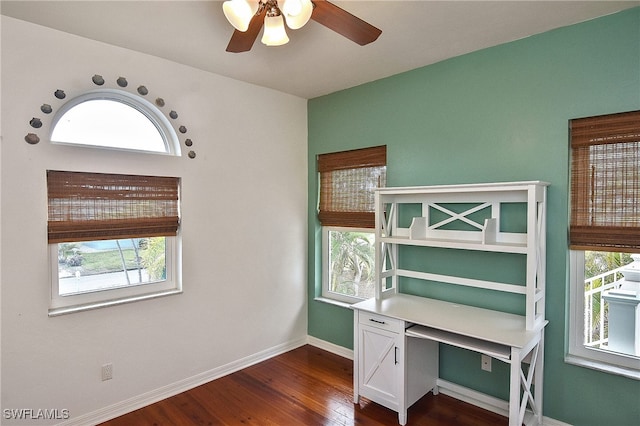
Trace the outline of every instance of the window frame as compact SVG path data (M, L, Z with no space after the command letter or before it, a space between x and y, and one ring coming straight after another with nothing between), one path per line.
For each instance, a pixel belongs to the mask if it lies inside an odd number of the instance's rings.
M568 363L640 380L640 357L622 354L602 349L586 347L584 343L584 269L585 265L584 250L570 250L570 267L569 316L569 326L565 361Z
M322 226L322 232L322 293L321 291L322 298L345 303L350 305L365 300L364 298L337 293L329 290L330 274L330 253L329 232L357 232L372 233L375 239L375 230L370 228L361 228L330 226Z
M166 279L161 281L147 283L70 295L60 296L59 291L58 262L58 243L49 243L50 290L51 288L49 316L55 316L132 302L182 293L181 268L181 239L177 236L165 237L165 255Z
M136 95L121 90L105 88L86 92L69 100L58 110L53 118L49 139L51 144L69 146L130 152L134 152L150 154L177 156L181 155L180 143L177 134L166 116L156 107L150 102ZM153 150L135 149L120 147L112 147L99 145L72 143L60 141L55 141L52 136L57 124L66 113L73 108L85 102L94 100L107 100L121 103L130 107L136 110L142 114L155 126L165 143L166 151L162 152Z

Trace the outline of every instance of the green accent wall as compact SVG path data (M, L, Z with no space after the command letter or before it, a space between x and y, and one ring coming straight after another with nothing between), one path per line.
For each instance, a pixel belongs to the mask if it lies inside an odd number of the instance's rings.
M388 159L387 186L400 186L530 180L548 180L547 281L546 317L550 322L546 330L544 402L544 416L575 425L637 425L640 418L640 382L564 363L566 320L568 313L568 119L640 109L640 7L465 55L353 88L310 100L308 104L309 138L309 335L351 349L353 345L353 316L350 309L313 300L319 295L321 282L320 229L316 216L317 174L315 168L317 154L386 144ZM508 370L495 361L493 373L481 372L479 354L454 348L441 347L441 378L506 399ZM464 300L477 297L470 292L459 296Z

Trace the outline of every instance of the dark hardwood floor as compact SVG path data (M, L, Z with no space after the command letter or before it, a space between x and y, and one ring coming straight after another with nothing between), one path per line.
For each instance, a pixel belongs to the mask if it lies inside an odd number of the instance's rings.
M207 425L323 425L329 426L346 425L397 425L397 413L362 398L358 405L353 404L352 361L312 346L307 345L286 353L107 422L102 426ZM409 409L407 425L442 426L467 426L508 425L507 418L440 394L434 397L430 392Z

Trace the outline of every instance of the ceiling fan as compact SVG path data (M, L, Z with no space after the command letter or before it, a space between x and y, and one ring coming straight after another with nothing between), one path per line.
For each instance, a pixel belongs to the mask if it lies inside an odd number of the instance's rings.
M239 53L251 50L255 40L264 24L264 30L261 42L268 46L275 46L286 44L289 40L285 30L284 23L291 29L299 29L311 19L342 35L360 45L365 45L374 41L378 38L382 31L330 2L325 0L228 0L223 3L223 11L228 21L234 26L235 30L226 49L227 52Z

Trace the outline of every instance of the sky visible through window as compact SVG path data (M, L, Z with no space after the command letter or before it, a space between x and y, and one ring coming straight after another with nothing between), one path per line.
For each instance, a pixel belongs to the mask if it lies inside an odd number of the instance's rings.
M82 102L69 109L57 122L51 136L52 141L64 143L158 152L167 152L167 146L158 128L147 116L137 109L117 100L105 99L95 99Z

